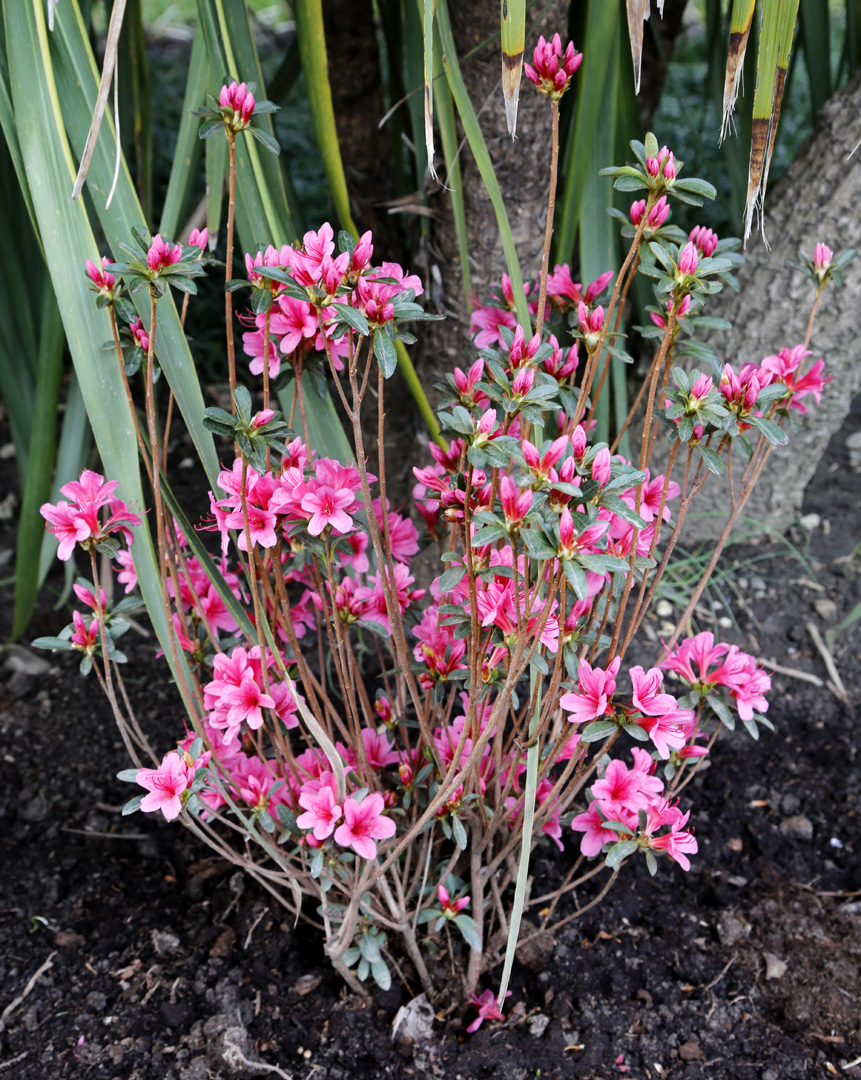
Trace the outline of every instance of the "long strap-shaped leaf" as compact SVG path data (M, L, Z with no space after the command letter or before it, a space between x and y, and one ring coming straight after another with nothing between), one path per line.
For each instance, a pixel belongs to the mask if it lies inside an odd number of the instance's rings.
M107 313L96 306L82 274L73 271L85 258L98 259L98 248L81 201L69 202L69 191L76 171L66 138L58 93L52 69L42 0L3 0L12 96L21 149L42 239L65 331L104 468L110 478L118 482L120 495L135 508L143 506L137 447L129 407L116 364L105 364L99 345L111 335ZM134 559L141 591L161 643L169 657L160 581L149 531L144 524L135 529ZM67 6L56 11L57 21L69 10Z
M778 60L772 107L768 146L761 186L760 204L764 204L765 195L786 83L790 56L799 6L799 0L784 0L781 11L780 41L778 51ZM827 34L825 56L827 69Z
M592 152L604 106L605 80L607 59L611 54L619 22L619 12L616 4L605 0L589 0L584 38L582 71L578 76L576 106L573 119L573 131L566 151L564 184L561 196L557 201L558 224L555 236L555 257L561 261L569 261L573 255L574 245L580 220L587 175L590 171L596 173L606 163L595 159Z
M525 23L526 5L525 0L500 0L500 19L502 74L501 78L508 131L513 138L515 134L520 87L522 75L525 38Z
M800 24L805 62L810 84L810 102L814 123L818 113L832 93L832 84L830 62L830 31L831 17L828 5L818 0L801 0L800 9ZM851 10L854 5L851 1L847 5L847 41L849 38L849 19ZM850 73L855 70L853 66L849 68Z
M199 28L194 35L180 122L168 186L161 218L160 231L163 235L173 238L177 237L180 224L180 216L190 193L191 186L195 182L201 142L198 135L200 120L191 114L192 110L204 105L208 79L208 64L205 44L202 33ZM215 141L210 139L205 145ZM227 140L217 140L221 144Z
M435 0L418 0L423 22L423 63L424 83L423 92L425 141L427 160L427 169L433 178L437 178L434 163L434 147L433 124L434 96L433 79L435 72L434 39L434 24Z
M584 190L583 205L587 207L603 207L612 202L614 193L611 180L599 176L600 163L614 160L617 146L617 126L619 118L618 97L622 89L621 52L621 20L617 20L610 51L605 58L604 84L601 90L601 107L594 141L590 148L591 166L587 173ZM579 264L584 286L608 270L618 271L618 228L613 218L607 213L583 213L580 218L579 241ZM595 441L609 441L610 393L604 392L597 397L595 415L597 426L594 436ZM622 364L621 379L624 387L624 362L611 359L611 363Z
M294 0L293 6L306 92L321 156L335 210L341 226L358 238L358 232L352 217L343 165L341 157L328 72L328 62L321 0Z
M46 278L44 284L35 398L29 452L16 545L16 577L14 615L11 639L17 638L27 625L34 608L39 580L39 557L44 524L39 509L49 496L56 452L57 417L64 345L63 327L50 279Z
M761 187L773 115L773 109L778 77L778 60L781 41L782 13L787 7L785 0L763 0L760 40L757 61L757 80L753 106L752 133L745 212L744 241L748 239L751 231L753 216L757 205L761 205Z
M469 262L462 170L460 164L459 147L454 106L450 89L444 74L441 56L441 45L435 48L433 92L435 99L442 146L446 169L446 183L450 197L457 241L465 301L468 309L471 305L471 276ZM434 35L438 42L438 29L434 27Z
M632 56L636 94L640 89L642 56L643 46L645 21L649 18L650 10L650 0L626 0L627 18Z
M730 30L729 46L727 58L722 107L721 142L729 132L732 117L741 84L746 50L754 15L756 0L733 0Z
M523 278L507 213L484 136L461 74L449 16L447 0L437 0L437 22L443 55L443 65L449 86L461 119L462 126L478 169L494 209L505 255L508 273L511 279L517 317L526 333L532 325L523 288Z
M62 117L72 144L80 151L85 143L87 124L97 90L97 71L85 28L76 9L66 5L57 9L54 32L50 38L50 54L62 104ZM198 378L173 299L165 294L158 307L159 324L156 339L156 352L211 484L215 486L220 471L211 433L201 424L205 408ZM88 188L107 240L116 257L121 255L120 243L129 241L134 226L146 229L146 225L128 169L123 161L110 209L106 207L106 199L113 181L115 151L112 124L109 117L95 146L88 176ZM143 290L133 298L145 325L149 324L149 299ZM66 272L80 275L80 261L67 264ZM93 362L105 365L104 355L97 355ZM99 343L111 336L109 331Z

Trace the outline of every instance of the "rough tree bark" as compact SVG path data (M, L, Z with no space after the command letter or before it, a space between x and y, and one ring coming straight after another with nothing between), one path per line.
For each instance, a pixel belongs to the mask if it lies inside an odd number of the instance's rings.
M796 259L799 249L811 258L816 240L828 243L835 251L850 248L861 249L861 151L850 160L846 159L861 138L861 72L822 109L816 129L778 183L767 193L765 227L771 250L755 237L744 252L747 262L738 275L742 288L741 296L726 290L710 303L708 313L729 319L733 324L732 333L712 336L719 356L737 368L745 362L760 362L763 357L803 341L814 290L809 280L786 265L786 259ZM781 531L798 515L805 489L829 441L840 428L861 385L859 314L861 310L861 260L848 266L845 288L827 287L811 337L812 360L825 356L827 372L833 376L818 405L811 401L810 415L802 419L788 446L775 449L744 514ZM692 522L688 535L713 536L722 523L709 519ZM729 485L720 481L710 488L719 505L728 504Z

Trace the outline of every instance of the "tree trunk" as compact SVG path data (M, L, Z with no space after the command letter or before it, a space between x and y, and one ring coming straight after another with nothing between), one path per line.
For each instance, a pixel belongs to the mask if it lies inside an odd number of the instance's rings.
M861 135L857 119L861 111L861 72L822 109L817 127L766 199L765 228L770 250L755 236L747 245L745 266L740 270L741 296L726 290L708 304L707 313L732 320L733 332L711 337L720 358L731 362L736 370L745 362L757 363L784 347L802 342L815 293L809 279L785 265L788 258L797 261L799 251L811 259L816 241L825 242L835 251L861 248L861 153L847 160ZM776 448L745 510L746 516L783 531L798 514L806 487L831 437L839 430L861 385L858 314L861 309L861 259L847 267L845 287L827 286L811 337L812 361L822 356L833 381L826 386L820 405L808 396L809 415L801 418L787 446ZM709 502L719 506L728 505L728 483L709 479ZM692 521L690 531L709 537L720 531L720 520Z

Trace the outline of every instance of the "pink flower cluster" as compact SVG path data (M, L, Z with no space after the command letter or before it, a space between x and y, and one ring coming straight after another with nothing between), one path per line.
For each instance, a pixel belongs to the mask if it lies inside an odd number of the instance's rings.
M575 49L571 41L563 51L560 35L557 32L549 42L541 35L533 53L533 64L524 63L524 72L539 90L556 101L567 91L572 77L582 63L583 55Z
M285 245L280 250L270 247L254 256L246 254L246 268L251 281L257 285L263 280L254 267L273 266L284 271L310 293L308 301L288 296L279 283L269 280L276 298L269 315L270 330L269 375L273 378L278 375L284 356L294 362L309 352L328 353L339 370L349 350L349 336L335 337L336 304L346 303L362 312L371 324L378 326L390 321L394 314L392 302L400 293L411 289L416 297L424 291L419 276L405 273L400 264L385 262L376 268L370 266L374 245L369 231L361 237L352 253L346 251L336 256L333 228L326 222L318 232L307 232L299 249ZM259 375L263 369L265 313L252 317L256 329L243 334L244 353L252 358L249 371ZM310 299L310 294L323 293L320 306Z
M245 82L238 84L234 81L227 85L222 86L219 96L219 104L224 109L229 109L233 111L232 125L235 130L240 130L248 125L255 108L255 97L248 89Z
M755 713L764 714L768 709L768 702L765 696L771 689L771 678L757 663L754 657L741 651L737 646L714 642L713 632L705 631L693 637L686 638L670 652L660 665L663 669L675 672L689 688L707 695L722 687L743 721L753 721Z
M115 284L115 275L104 270L104 267L108 265L111 261L106 257L102 257L101 263L101 267L96 266L90 259L86 259L86 272L92 283L96 291L103 296L108 297L112 296Z
M113 534L119 533L130 547L133 542L131 527L141 525L141 519L129 510L125 503L113 495L118 482L104 480L103 476L85 469L78 480L66 484L59 490L69 501L60 500L56 505L44 503L39 510L47 523L47 527L59 541L58 557L63 561L67 561L78 543L88 550L105 540Z
M618 758L609 762L602 777L591 785L591 799L588 809L573 819L571 828L583 834L579 848L584 856L596 857L608 846L624 840L635 839L641 849L665 854L685 871L690 869L689 854L696 854L698 847L693 831L685 828L689 817L662 797L663 781L654 775L655 763L647 751L635 746L632 751L634 764L631 768ZM623 831L609 827L608 822L623 826ZM645 814L645 823L641 825L640 814ZM668 826L668 832L658 832Z
M182 248L180 244L172 245L158 234L153 239L146 257L147 265L150 271L156 274L160 271L179 262L182 256Z
M609 717L633 723L647 733L661 758L668 759L672 752L681 750L697 733L696 715L692 710L680 708L676 699L663 691L663 675L659 669L653 668L646 672L639 665L628 670L632 688L632 706L625 706L614 701L620 664L618 657L604 669L591 666L584 658L579 661L577 688L560 698L560 707L569 714L569 721L577 724Z

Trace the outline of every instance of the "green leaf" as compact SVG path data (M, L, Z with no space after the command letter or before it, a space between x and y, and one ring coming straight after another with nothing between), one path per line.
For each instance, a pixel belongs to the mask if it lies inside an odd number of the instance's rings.
M277 140L270 134L252 125L245 129L270 152L276 155L280 155L281 147Z
M71 642L65 639L56 637L40 637L31 641L31 645L36 648L67 651L73 651L75 647Z
M635 853L639 847L638 843L633 840L623 840L614 843L607 853L605 860L606 866L614 871L618 871L624 859Z
M617 726L614 721L604 720L596 720L587 725L582 734L582 740L588 743L597 741L608 737L617 730Z
M466 850L468 843L466 831L460 818L455 814L451 816L451 824L454 841L459 849Z
M702 445L699 445L695 448L702 458L708 469L714 474L719 476L723 474L724 470L724 464L722 460L716 452Z
M394 342L383 332L378 330L374 337L374 352L384 377L388 379L393 375L397 367L397 354Z
M712 693L707 697L707 701L710 707L724 725L731 731L735 729L735 715L723 699L717 693Z
M452 921L455 923L468 946L472 949L479 952L482 950L482 942L475 921L469 916L463 913L459 913Z
M336 313L338 322L343 323L365 337L369 336L370 330L366 316L360 311L347 304L342 304L336 306Z
M779 446L786 445L789 440L789 434L773 422L762 417L756 417L752 415L746 418L746 421L756 428L772 445Z

